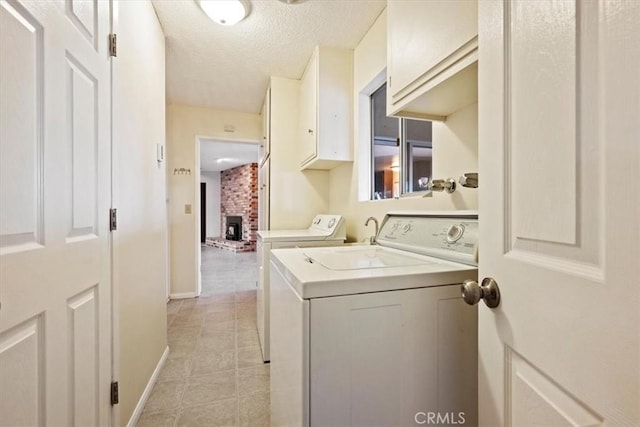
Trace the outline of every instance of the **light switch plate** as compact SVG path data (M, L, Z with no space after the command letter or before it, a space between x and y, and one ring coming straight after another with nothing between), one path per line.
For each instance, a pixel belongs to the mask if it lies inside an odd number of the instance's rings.
M164 161L165 159L164 145L159 143L156 145L157 149L157 160L159 163Z
M192 205L190 204L185 204L184 210L185 214L191 214L192 212Z

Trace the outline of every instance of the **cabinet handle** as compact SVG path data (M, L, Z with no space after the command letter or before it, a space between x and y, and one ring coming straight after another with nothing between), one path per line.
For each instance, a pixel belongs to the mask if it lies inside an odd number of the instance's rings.
M311 134L313 134L313 130L312 129L308 129L308 133Z

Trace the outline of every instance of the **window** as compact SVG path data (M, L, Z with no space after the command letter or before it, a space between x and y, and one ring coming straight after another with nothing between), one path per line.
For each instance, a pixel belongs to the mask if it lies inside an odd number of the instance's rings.
M372 184L371 199L377 199L396 198L406 194L426 191L428 182L431 178L432 164L432 123L428 121L395 118L386 116L386 83L371 95L372 150Z

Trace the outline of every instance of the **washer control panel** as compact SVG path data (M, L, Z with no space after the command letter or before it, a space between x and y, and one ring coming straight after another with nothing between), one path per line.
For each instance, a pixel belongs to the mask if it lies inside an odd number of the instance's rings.
M315 216L309 229L328 231L332 231L338 228L344 221L343 217L340 215L327 215L321 214Z
M378 244L441 258L473 265L477 265L478 247L478 224L477 215L472 214L462 215L453 215L449 218L443 214L426 214L419 215L388 214L383 223L377 239Z

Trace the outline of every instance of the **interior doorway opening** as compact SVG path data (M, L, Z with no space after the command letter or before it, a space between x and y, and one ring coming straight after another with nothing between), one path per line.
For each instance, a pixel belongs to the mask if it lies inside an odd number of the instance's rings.
M206 193L207 195L206 186L206 182L201 182L200 185L200 241L202 244L206 244L207 228L207 200Z
M258 187L257 166L259 145L257 141L224 140L199 136L196 139L196 159L199 166L195 175L195 188L201 195L195 199L200 206L195 207L197 233L199 244L196 263L197 275L199 279L197 294L202 292L202 278L201 274L202 250L203 246L211 246L234 252L254 252L257 238ZM238 240L227 240L226 235L226 216L241 216L243 220L242 234Z

